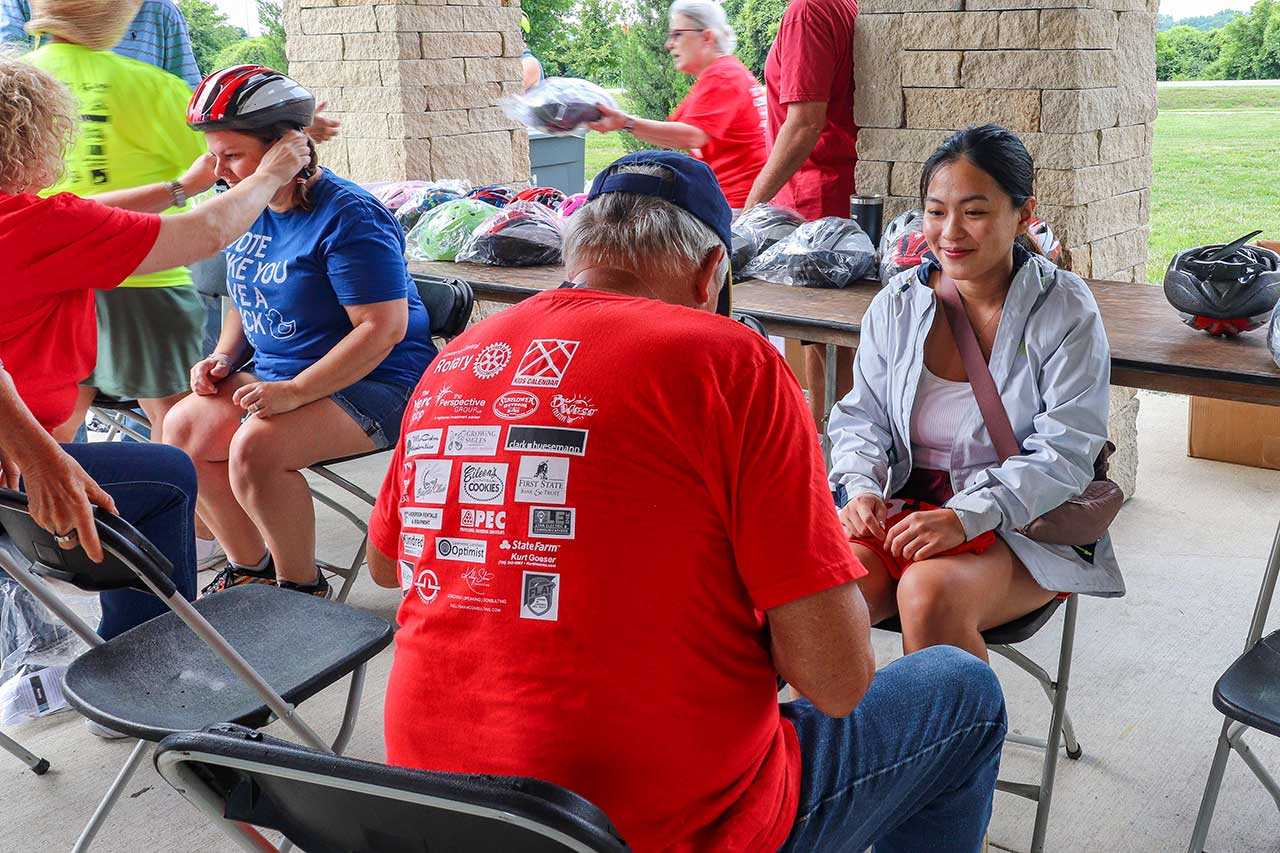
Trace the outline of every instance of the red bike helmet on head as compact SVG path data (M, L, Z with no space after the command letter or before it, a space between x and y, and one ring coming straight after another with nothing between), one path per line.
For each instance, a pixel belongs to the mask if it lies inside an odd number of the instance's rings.
M220 70L208 76L196 87L187 110L187 124L197 131L250 131L285 124L301 129L312 124L315 108L315 98L308 90L284 74L261 65L239 65Z

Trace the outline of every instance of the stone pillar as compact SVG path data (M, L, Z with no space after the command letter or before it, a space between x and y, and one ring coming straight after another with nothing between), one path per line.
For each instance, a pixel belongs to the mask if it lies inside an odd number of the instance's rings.
M862 0L855 38L856 118L859 125L857 191L888 196L886 217L916 206L922 163L949 132L971 124L996 122L1020 134L1034 158L1040 215L1053 226L1068 254L1071 269L1086 278L1145 282L1152 169L1152 126L1157 110L1154 45L1157 0ZM1130 496L1136 485L1136 419L1138 403L1130 390L1116 388L1113 393L1111 434L1121 451L1114 465L1122 486Z
M504 116L496 104L503 95L519 91L521 41L518 5L501 5L498 0L286 0L284 11L290 74L328 104L327 112L343 121L342 135L321 147L322 162L355 181L415 179L466 179L474 184L527 182L530 173L527 134Z

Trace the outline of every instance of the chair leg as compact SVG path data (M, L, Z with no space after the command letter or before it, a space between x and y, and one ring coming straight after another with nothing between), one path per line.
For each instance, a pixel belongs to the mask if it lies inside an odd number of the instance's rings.
M1259 760L1254 752L1244 741L1245 734L1249 731L1248 727L1240 725L1227 735L1231 746L1238 753L1244 762L1275 801L1278 808L1280 808L1280 786L1271 775L1265 765Z
M144 757L148 742L143 740L139 740L128 758L76 842L71 853L80 853L87 850L104 823L108 814L114 806Z
M353 732L358 714L366 670L366 666L363 662L352 672L350 685L342 722L338 733L332 745L333 754L342 755Z
M343 583L335 600L340 603L345 603L350 591L359 575L361 567L364 563L368 537L366 532L353 556L350 566L344 570L336 567L329 567L333 572L344 579Z
M1066 701L1068 692L1078 605L1078 596L1073 595L1067 600L1057 673L1057 680L1047 746L1043 768L1031 847L1031 853L1042 853L1050 810L1060 743L1063 732Z
M1225 720L1212 761L1209 775L1189 847L1189 853L1203 853L1213 814L1223 778L1227 761L1231 748L1230 736L1231 720Z
M37 775L42 775L48 770L50 765L48 761L33 754L2 732L0 732L0 748L15 756Z

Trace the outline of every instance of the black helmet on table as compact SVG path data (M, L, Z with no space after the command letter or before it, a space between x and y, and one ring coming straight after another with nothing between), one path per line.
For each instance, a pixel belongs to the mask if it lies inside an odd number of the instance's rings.
M828 217L801 225L792 235L758 256L744 271L747 276L794 286L821 288L845 288L872 274L876 267L876 251L870 239L855 221L837 217Z
M1268 249L1246 243L1260 232L1255 231L1228 244L1217 244L1180 251L1171 261L1164 279L1165 296L1187 325L1213 335L1231 336L1257 328L1269 320L1280 297L1280 255Z
M740 278L746 266L756 257L793 233L805 221L797 212L767 203L758 205L743 213L732 225L732 242L731 265L735 279Z

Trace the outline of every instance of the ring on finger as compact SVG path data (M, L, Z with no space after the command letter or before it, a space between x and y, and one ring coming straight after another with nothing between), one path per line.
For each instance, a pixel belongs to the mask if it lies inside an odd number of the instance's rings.
M54 539L59 545L72 543L78 540L78 530L72 529L65 533L54 533L53 536Z

